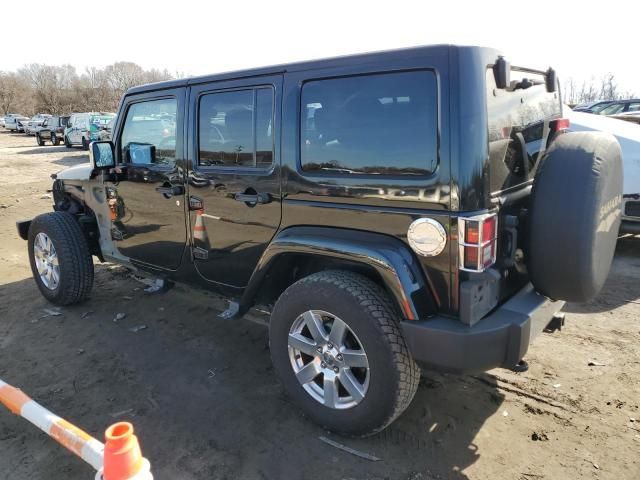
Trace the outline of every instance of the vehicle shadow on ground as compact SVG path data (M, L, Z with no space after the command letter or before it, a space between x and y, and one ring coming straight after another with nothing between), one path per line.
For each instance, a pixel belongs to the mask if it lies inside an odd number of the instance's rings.
M77 155L75 156L67 156L54 160L49 163L65 166L71 166L79 164L88 163L89 159L88 155Z
M31 278L0 287L0 346L4 360L0 364L0 378L21 388L53 411L97 436L116 420L132 421L156 478L207 479L243 478L270 479L296 478L313 479L467 479L463 471L482 456L474 441L486 420L497 412L504 400L491 375L468 377L425 372L413 403L397 421L378 435L364 439L345 438L326 431L305 419L283 390L271 366L266 327L245 320L225 321L216 316L226 305L217 297L176 287L166 293L150 295L123 270L98 267L92 297L82 305L60 308L60 316L42 316L53 307L41 297ZM37 477L45 472L52 478L88 478L90 469L19 418L0 411L0 432L4 432L0 462L19 479ZM321 441L320 436L380 458L377 462L360 458ZM112 321L119 311L127 315L123 320Z
M619 239L616 248L616 254L613 261L616 267L616 279L609 277L602 290L596 298L588 303L580 304L571 303L566 305L563 310L572 313L592 313L609 311L631 302L640 302L640 236L626 236Z
M78 148L72 147L71 149L64 146L65 145L57 146L50 146L44 145L46 146L38 147L33 149L21 151L20 154L29 155L42 154L63 153L67 153L77 151L82 151L82 148ZM25 148L24 146L19 148Z

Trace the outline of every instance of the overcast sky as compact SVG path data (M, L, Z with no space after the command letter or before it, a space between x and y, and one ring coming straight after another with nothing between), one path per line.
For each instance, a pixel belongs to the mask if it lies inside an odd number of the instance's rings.
M135 62L146 68L153 67L195 75L346 54L436 43L476 44L500 48L514 64L543 69L553 65L562 80L571 76L580 80L610 72L614 73L622 89L640 94L640 76L638 14L637 0L579 1L485 1L464 2L452 0L435 2L394 0L381 1L315 0L249 2L238 0L201 1L189 0L67 0L53 1L31 0L19 2L2 0L0 70L14 70L27 63L72 64L80 71L87 65L103 66L122 60ZM609 15L612 21L602 21Z

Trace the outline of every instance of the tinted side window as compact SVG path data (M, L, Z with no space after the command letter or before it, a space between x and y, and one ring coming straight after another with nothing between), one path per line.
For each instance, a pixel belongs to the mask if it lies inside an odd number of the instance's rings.
M199 165L206 166L241 167L254 167L265 168L271 166L273 159L273 88L261 88L205 94L200 100L199 111Z
M426 175L434 171L437 164L437 98L435 74L430 71L420 71L359 76L313 81L304 84L302 90L301 141L301 163L303 171L345 174Z
M173 165L176 157L176 128L177 100L173 98L141 102L131 105L128 110L121 136L121 158L126 162L137 164L150 164Z

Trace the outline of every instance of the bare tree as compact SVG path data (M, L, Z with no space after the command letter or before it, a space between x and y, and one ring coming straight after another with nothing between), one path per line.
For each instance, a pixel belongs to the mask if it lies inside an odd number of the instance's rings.
M570 105L573 105L601 100L616 100L634 97L632 92L628 91L622 92L613 73L608 73L597 79L593 76L588 80L583 82L580 88L577 87L576 81L572 78L568 78L564 83L564 101Z
M15 72L0 72L0 109L4 112L12 110L27 114L38 113L64 113L84 111L115 111L122 96L129 88L141 84L161 81L177 77L167 70L153 69L146 71L137 64L129 62L118 62L104 68L88 67L79 76L74 67L70 65L55 66L39 64L27 64Z
M14 72L0 72L0 114L4 114L8 113L12 110L17 109L21 88L21 83Z

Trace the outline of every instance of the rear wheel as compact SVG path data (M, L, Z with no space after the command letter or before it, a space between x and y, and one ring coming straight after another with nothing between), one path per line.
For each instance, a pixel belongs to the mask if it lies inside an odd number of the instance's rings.
M36 134L36 140L38 145L40 146L44 146L45 144L45 142L40 135L41 134Z
M54 146L58 146L60 142L59 138L54 134L52 132L51 137L51 141Z
M407 408L416 392L420 375L419 369L409 353L396 320L397 314L385 292L377 285L362 275L344 271L327 271L314 274L299 281L287 289L278 300L272 313L270 327L270 348L274 366L286 389L303 411L317 423L336 432L360 436L371 435L385 428Z
M33 275L39 290L46 299L57 305L67 305L81 302L88 296L92 287L94 271L91 255L85 238L80 226L74 217L66 212L54 212L40 215L34 219L30 225L28 243L30 262Z
M84 150L88 150L89 148L89 143L83 136L82 141L82 147Z

